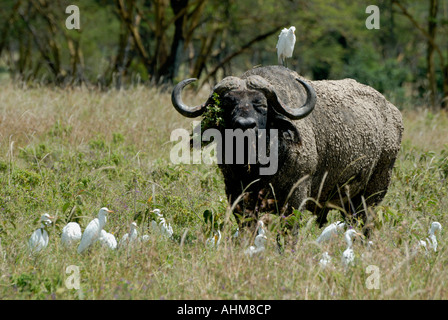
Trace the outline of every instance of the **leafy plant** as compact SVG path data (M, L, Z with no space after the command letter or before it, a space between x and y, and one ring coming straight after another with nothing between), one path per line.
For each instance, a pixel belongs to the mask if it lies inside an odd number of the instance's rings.
M201 133L208 129L214 129L223 130L225 127L225 122L223 116L224 111L223 111L219 97L218 93L213 93L212 97L213 103L206 106L206 110L204 112L202 116L203 117L201 123L199 124L201 131ZM198 139L201 141L201 147L205 147L213 141L202 141L201 137L196 134L197 130L195 128L191 137L192 142Z
M201 130L204 131L210 128L222 129L225 128L225 122L223 118L223 114L224 112L221 106L221 102L217 93L213 93L212 97L213 103L206 106L206 110L203 114L203 118L201 122Z

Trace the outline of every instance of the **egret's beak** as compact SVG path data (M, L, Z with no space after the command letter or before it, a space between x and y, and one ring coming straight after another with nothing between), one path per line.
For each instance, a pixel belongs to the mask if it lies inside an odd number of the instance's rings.
M354 235L362 239L363 241L365 238L365 236L364 235L360 233L357 233Z
M109 213L114 213L114 211L110 210L106 211Z

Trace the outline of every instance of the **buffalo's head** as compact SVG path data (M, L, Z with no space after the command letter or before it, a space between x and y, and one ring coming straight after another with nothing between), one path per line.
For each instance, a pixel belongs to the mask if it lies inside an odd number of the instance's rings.
M245 78L231 77L226 77L213 88L213 92L204 104L192 107L183 103L181 94L184 87L197 79L188 79L182 81L174 87L172 94L172 102L176 110L184 116L193 118L200 116L207 110L207 105L214 105L217 94L222 110L222 115L226 129L240 129L245 132L256 131L264 129L269 132L273 129L278 129L278 137L283 138L293 143L300 143L300 136L296 125L293 120L298 120L304 118L312 112L316 103L316 93L310 85L298 78L292 78L304 87L306 94L306 101L302 106L291 108L287 102L296 106L298 102L283 101L272 84L259 75L250 75ZM255 162L256 165L247 165L252 163L245 158L241 164L223 163L220 167L223 173L226 186L226 192L229 200L233 201L237 199L241 193L245 192L244 198L236 205L234 213L249 216L256 214L259 210L269 211L275 208L275 198L271 193L269 176L259 180L259 162ZM222 150L226 155L230 154L236 155L236 146L232 144L233 150ZM285 155L281 148L287 148L289 144L279 143L277 147L281 154ZM281 155L276 161L275 171L283 164ZM245 189L249 184L251 188ZM299 85L296 90L301 90ZM255 179L259 182L252 183Z
M214 87L213 92L218 94L226 127L230 129L252 129L256 130L261 129L267 129L275 127L292 136L294 140L298 139L298 134L297 130L290 120L296 120L304 118L313 111L316 101L316 94L313 88L305 82L297 78L295 79L304 87L307 97L306 101L300 108L291 108L282 100L278 96L273 86L263 78L257 75L251 75L245 79L241 79L237 77L226 77ZM184 116L193 118L202 115L205 110L207 105L213 103L213 93L205 103L194 107L190 107L183 103L181 95L182 89L190 83L196 81L196 79L186 79L177 84L174 88L172 94L172 103L176 110Z

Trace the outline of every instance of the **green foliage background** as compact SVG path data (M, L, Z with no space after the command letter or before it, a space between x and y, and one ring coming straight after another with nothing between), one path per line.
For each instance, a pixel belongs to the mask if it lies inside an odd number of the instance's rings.
M257 65L277 64L276 41L282 27L296 26L297 41L293 57L287 65L310 79L339 79L349 77L376 88L401 108L427 104L428 93L426 51L427 39L400 10L394 1L401 3L423 29L427 29L429 0L332 1L326 0L305 1L301 0L248 0L244 1L226 0L180 0L176 1L158 0L59 0L49 2L45 0L3 0L0 6L0 50L0 76L27 82L67 84L85 83L89 85L118 86L133 84L141 81L154 83L175 82L193 75L213 85L224 76L238 74ZM448 61L448 0L438 0L437 31L435 40L445 60ZM136 28L148 60L143 59L118 11L121 2L131 17L140 19ZM70 3L80 7L81 30L69 30L65 29L66 8ZM373 4L380 8L380 30L369 30L365 27L366 7ZM442 100L443 84L443 71L439 64L440 57L435 55L438 100ZM173 12L173 4L184 7L180 17L184 19L180 39L175 37L177 16ZM81 57L77 69L73 71L68 41L78 46ZM47 52L48 58L58 65L59 70L51 72L36 43L52 48ZM35 29L31 34L28 25ZM167 66L165 61L173 61ZM55 42L53 48L50 39Z

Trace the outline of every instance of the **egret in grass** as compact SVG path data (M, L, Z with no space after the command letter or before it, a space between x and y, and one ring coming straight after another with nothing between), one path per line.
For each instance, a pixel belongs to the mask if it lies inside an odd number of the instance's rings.
M29 247L32 252L36 253L42 250L48 246L49 237L46 228L52 223L52 219L54 219L55 218L51 216L47 213L46 213L41 216L40 220L41 224L39 229L35 230L31 236L28 243Z
M61 242L63 245L70 246L77 242L77 241L81 240L82 234L81 228L79 224L75 222L70 222L63 228L61 238Z
M82 236L81 241L77 249L78 253L82 253L86 250L95 242L100 238L101 232L105 225L107 221L107 215L114 212L105 207L104 207L99 210L98 217L92 220L87 226Z
M103 229L102 229L98 240L101 244L102 246L107 247L111 249L116 249L117 247L117 242L115 237L113 234L109 233Z
M124 235L120 241L119 245L122 246L128 246L126 245L133 243L136 239L137 241L138 235L137 224L136 222L132 222L130 226L130 231Z
M353 238L354 236L358 236L362 237L362 235L354 230L355 229L350 229L346 231L344 235L346 243L347 243L347 249L343 252L342 259L341 259L344 266L347 267L355 262L354 261L355 257L353 249L352 250Z
M234 239L238 238L239 234L239 228L238 226L235 232L232 236Z
M289 29L285 28L282 30L278 38L277 47L278 63L283 65L286 66L286 58L288 58L292 57L293 52L296 40L295 31L296 28L292 25Z
M322 255L322 257L319 261L319 265L323 268L327 267L331 262L332 259L328 252L324 252Z
M219 245L221 240L221 232L218 230L214 232L214 235L210 238L206 240L206 243L207 247L212 248L218 248Z
M435 252L437 252L437 248L438 244L437 239L435 233L442 230L442 225L438 222L432 222L429 232L429 237L424 240L420 240L419 243L419 247L422 247L427 251L432 249Z
M173 234L173 230L170 224L166 222L166 221L162 214L161 213L160 209L155 209L150 212L152 212L156 214L156 220L153 220L151 224L152 228L163 235L169 237L167 238L171 238Z
M266 231L265 226L263 222L264 221L259 220L257 223L257 235L266 235Z
M321 234L316 240L317 244L318 243L324 242L330 240L340 233L345 229L345 223L340 221L336 221L328 226L323 230Z
M265 249L265 245L267 241L267 237L263 234L258 234L255 238L254 242L254 246L251 246L247 249L246 249L244 253L250 257L251 257L256 254L258 254L264 251Z
M442 227L440 223L438 222L433 222L429 231L429 237L428 237L430 241L430 248L431 248L435 251L433 252L437 252L437 248L438 244L435 234L438 230L440 232L442 229Z

